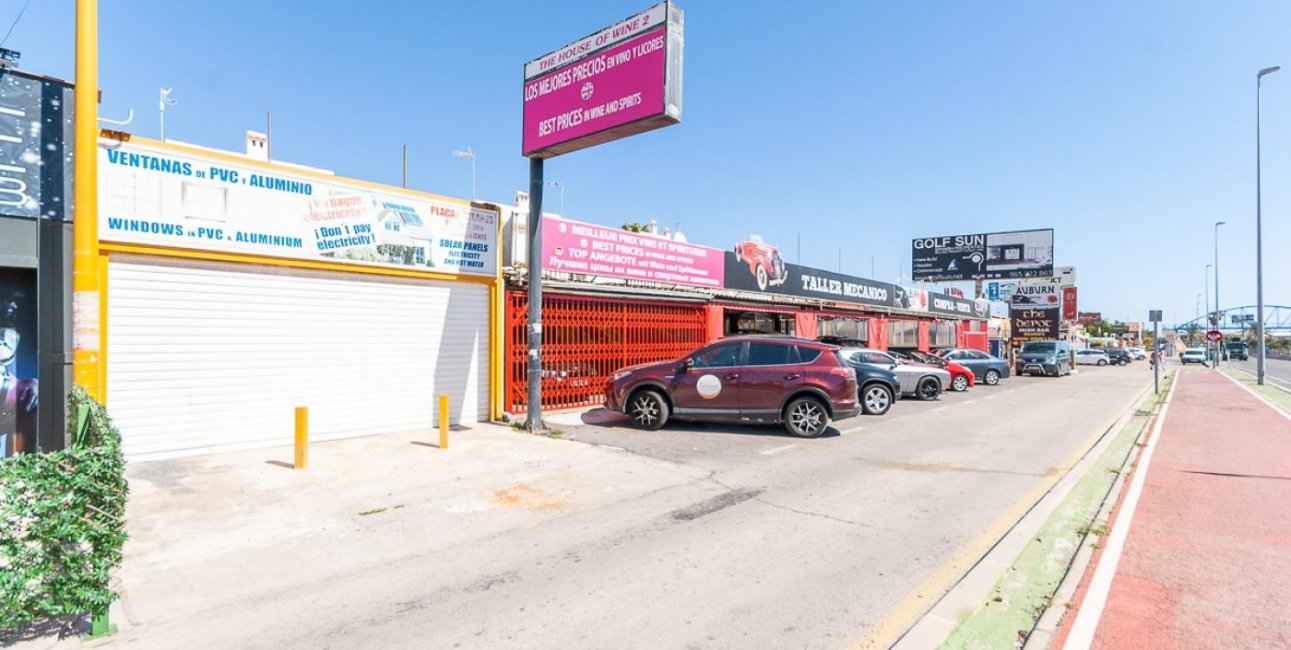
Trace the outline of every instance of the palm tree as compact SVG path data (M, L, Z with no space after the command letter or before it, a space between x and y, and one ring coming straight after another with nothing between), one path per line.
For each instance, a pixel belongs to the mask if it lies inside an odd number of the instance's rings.
M1186 328L1186 338L1189 346L1197 345L1197 340L1200 336L1201 328L1196 322L1189 324Z

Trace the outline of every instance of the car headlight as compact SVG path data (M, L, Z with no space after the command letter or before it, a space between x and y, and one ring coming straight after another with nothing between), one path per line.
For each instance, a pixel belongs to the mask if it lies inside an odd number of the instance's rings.
M620 370L613 373L612 377L612 381L616 382L629 376L633 372L630 370Z
M1046 359L1046 363L1053 364L1057 363L1057 358L1055 355L1054 357L1050 357Z

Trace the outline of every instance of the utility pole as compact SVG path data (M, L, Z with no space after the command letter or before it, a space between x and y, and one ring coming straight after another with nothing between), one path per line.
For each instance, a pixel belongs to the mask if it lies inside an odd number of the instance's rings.
M76 8L75 129L73 240L73 379L95 399L104 403L101 351L100 297L101 293L97 216L98 80L98 21L97 0L78 0Z
M542 375L541 356L543 338L542 333L542 212L544 160L535 156L530 159L530 175L528 229L529 242L528 259L528 272L527 393L527 421L524 427L532 433L546 429L542 417L541 386Z

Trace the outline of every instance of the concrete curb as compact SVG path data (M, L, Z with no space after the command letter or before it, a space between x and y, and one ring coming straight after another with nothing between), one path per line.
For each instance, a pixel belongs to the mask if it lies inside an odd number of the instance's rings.
M921 617L891 647L900 650L914 650L940 646L959 625L959 613L967 608L974 609L986 599L991 590L1076 485L1089 471L1119 432L1134 416L1138 406L1153 388L1149 385L1136 395L1124 413L1102 432L1075 464L1045 492L1044 496L1031 506L1015 524Z

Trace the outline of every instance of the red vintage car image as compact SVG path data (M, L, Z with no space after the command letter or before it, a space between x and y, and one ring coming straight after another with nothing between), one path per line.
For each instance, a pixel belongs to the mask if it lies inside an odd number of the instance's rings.
M753 234L748 239L735 245L734 251L737 261L748 264L750 273L754 276L759 290L765 291L770 286L777 286L784 283L787 278L787 270L784 262L776 247L763 241L760 235Z

